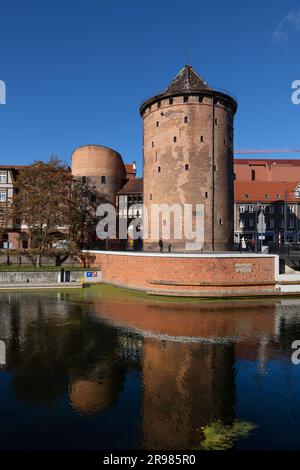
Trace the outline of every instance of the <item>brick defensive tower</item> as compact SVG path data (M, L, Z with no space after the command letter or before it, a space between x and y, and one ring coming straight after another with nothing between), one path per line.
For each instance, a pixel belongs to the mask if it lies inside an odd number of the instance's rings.
M233 121L237 106L235 100L228 95L214 90L208 86L190 65L186 65L162 93L144 102L139 110L143 120L143 157L144 179L144 204L148 212L148 227L151 227L151 204L158 204L194 204L204 204L204 243L202 251L227 251L233 248ZM188 240L184 236L180 239L174 239L174 222L171 218L171 234L169 240L164 240L165 244L172 243L172 251L185 251ZM158 239L149 237L144 240L144 250L157 250ZM162 216L159 238L166 221ZM194 226L197 213L193 208L192 218ZM192 251L200 251L196 246Z

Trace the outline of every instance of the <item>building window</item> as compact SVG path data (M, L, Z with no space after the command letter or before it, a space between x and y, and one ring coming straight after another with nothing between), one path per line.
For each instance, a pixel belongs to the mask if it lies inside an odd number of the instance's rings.
M253 207L254 206L250 205L248 207L248 212L253 212Z
M157 103L157 108L160 108L161 107L161 103L159 100Z
M156 122L156 127L159 127L159 121Z
M240 229L244 228L244 222L241 218L239 221L239 228L242 228Z
M188 122L188 118L186 115L184 118L184 123L187 123Z
M255 170L252 170L251 173L251 180L254 181L255 181Z
M189 169L189 165L187 164L185 164L185 171L188 171Z
M223 225L222 219L220 217L219 221L219 225Z
M152 149L154 146L154 141L152 141Z
M205 198L208 198L208 192L205 192Z
M250 218L249 219L249 227L252 228L253 228L254 224L254 221L252 217Z
M200 137L200 142L204 143L202 142L204 142L204 138L202 134Z
M188 102L188 96L184 96L183 99L184 104L185 103Z
M199 103L202 103L203 101L203 97L201 96L199 96Z
M215 125L218 125L218 120L219 119L215 118Z
M280 213L282 213L283 215L284 211L284 205L281 205L280 208Z
M296 213L296 206L294 205L289 205L288 208L290 213Z
M101 184L106 184L106 176L101 176Z
M161 172L161 168L162 167L158 166L158 172Z
M226 146L226 140L224 138L224 142L223 140L224 143L224 146Z
M0 190L0 202L5 202L7 198L6 195L6 190Z
M241 205L239 207L239 211L240 213L244 213L245 211L245 206Z
M5 183L6 185L7 181L7 172L5 171L0 171L0 183Z
M289 228L294 229L295 227L294 219L290 219L289 224Z
M149 197L150 200L152 200L152 194L150 194Z
M173 98L169 98L169 104L172 105L173 103Z
M268 224L270 229L273 229L274 227L274 219L269 219L269 224Z
M177 137L175 135L173 138L173 142L176 143L177 141Z

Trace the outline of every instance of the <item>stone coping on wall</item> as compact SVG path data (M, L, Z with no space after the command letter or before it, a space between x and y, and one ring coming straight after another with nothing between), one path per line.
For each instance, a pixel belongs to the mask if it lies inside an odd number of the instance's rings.
M223 253L211 253L207 254L201 253L162 253L158 252L128 251L122 251L100 250L82 250L82 252L86 253L114 255L125 256L165 257L172 258L253 258L272 258L279 259L278 255L272 254L241 253L237 252Z

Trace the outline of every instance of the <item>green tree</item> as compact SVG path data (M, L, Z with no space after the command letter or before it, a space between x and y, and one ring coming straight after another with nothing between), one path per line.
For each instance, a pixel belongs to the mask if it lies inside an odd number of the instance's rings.
M71 176L70 169L66 166L56 157L51 157L48 162L36 161L29 167L20 173L16 182L16 191L13 205L15 218L27 225L30 235L30 253L35 259L36 266L41 266L41 261L42 255L46 254L53 242L53 233L61 231L68 231L68 227L66 219L66 213L71 186Z

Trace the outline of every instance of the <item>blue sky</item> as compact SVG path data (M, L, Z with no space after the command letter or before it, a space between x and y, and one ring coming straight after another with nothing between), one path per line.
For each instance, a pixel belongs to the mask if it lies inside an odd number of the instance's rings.
M136 160L141 173L142 141L142 129L139 108L142 101L164 89L170 81L185 64L185 49L189 48L189 62L211 86L227 90L238 100L239 106L235 123L235 148L300 148L300 105L296 106L291 103L291 83L299 78L300 1L259 1L243 2L235 0L209 2L200 0L59 0L12 0L0 2L0 79L7 83L7 104L0 106L0 164L27 164L37 159L45 160L53 153L68 163L74 147L86 144L102 144L118 150L126 162Z

